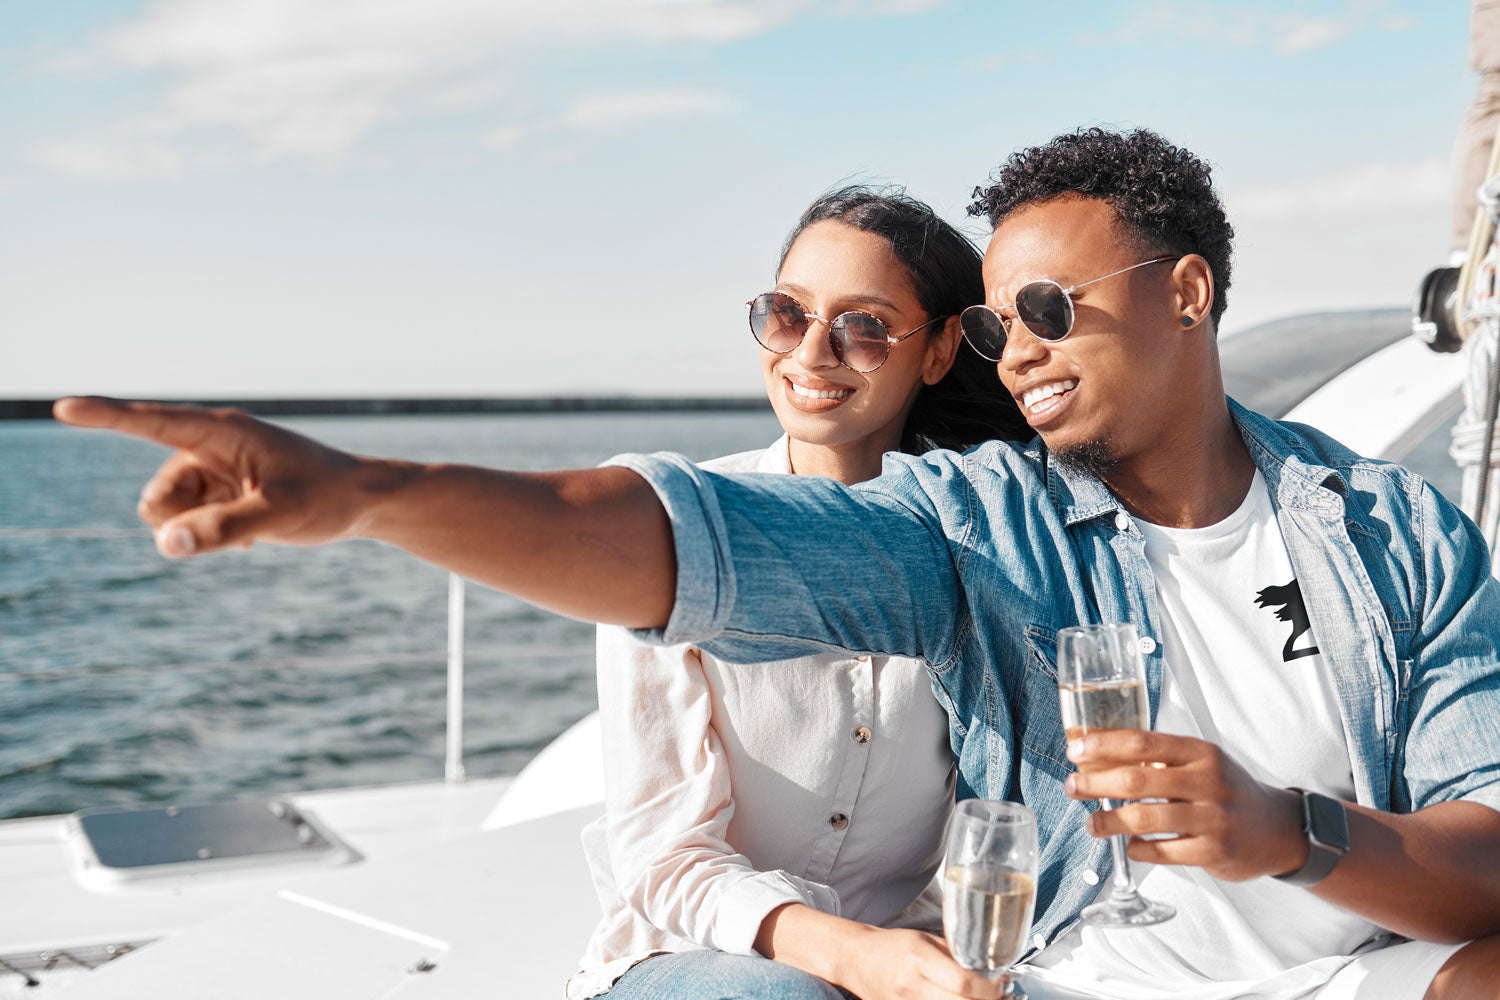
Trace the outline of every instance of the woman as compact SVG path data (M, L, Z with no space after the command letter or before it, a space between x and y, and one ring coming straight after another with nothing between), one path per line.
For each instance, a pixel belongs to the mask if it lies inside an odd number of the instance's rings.
M599 682L607 777L606 815L584 833L604 913L567 995L574 998L745 996L840 997L840 986L867 1000L889 995L992 996L997 988L956 966L938 938L908 928L938 929L941 914L928 887L940 860L942 831L952 801L953 777L945 714L933 698L925 666L918 660L830 653L772 666L727 665L692 647L657 648L638 643L621 629L602 628L599 641ZM775 290L748 303L768 394L785 434L771 448L706 462L713 471L824 475L852 484L878 475L886 451L968 447L1001 433L1031 436L989 363L961 343L958 313L983 298L979 255L968 241L925 205L902 195L849 187L820 198L803 214L783 249ZM838 554L837 539L808 539L808 573Z

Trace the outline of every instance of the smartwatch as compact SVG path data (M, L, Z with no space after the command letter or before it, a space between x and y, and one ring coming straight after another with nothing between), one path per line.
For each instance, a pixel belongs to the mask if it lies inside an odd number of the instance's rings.
M1307 887L1317 884L1330 874L1350 846L1345 806L1342 802L1319 793L1293 787L1288 789L1299 794L1302 808L1302 829L1309 847L1308 860L1299 870L1272 877L1296 886Z

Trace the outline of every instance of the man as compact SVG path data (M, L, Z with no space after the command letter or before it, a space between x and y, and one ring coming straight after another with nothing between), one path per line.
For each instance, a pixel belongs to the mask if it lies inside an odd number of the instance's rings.
M1397 467L1361 459L1311 429L1273 423L1225 400L1214 338L1229 282L1230 230L1201 161L1152 134L1088 130L1013 156L976 205L996 227L984 264L987 307L964 315L970 342L990 357L1041 440L888 461L886 476L859 487L711 475L674 456L622 459L623 468L530 476L355 459L238 415L80 399L58 404L62 420L141 433L181 449L143 493L142 510L167 554L180 556L260 539L297 544L365 534L565 613L652 629L665 641L693 641L726 660L762 661L819 646L924 657L950 718L962 794L1023 800L1037 812L1042 841L1031 972L1036 996L1497 998L1500 986L1500 592L1473 526L1425 484ZM1128 620L1140 627L1156 731L1097 732L1070 744L1058 716L1055 634L1064 625ZM1178 919L1146 930L1080 929L1076 917L1110 880L1107 835L1176 835L1130 842L1129 857L1152 865L1142 886L1178 906ZM808 559L796 544L809 536L839 539L838 558ZM1096 799L1156 800L1102 814ZM1418 940L1387 948L1387 931Z

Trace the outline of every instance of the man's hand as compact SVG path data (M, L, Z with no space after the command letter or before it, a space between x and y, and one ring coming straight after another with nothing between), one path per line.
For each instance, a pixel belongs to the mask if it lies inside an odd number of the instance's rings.
M348 536L357 514L355 482L361 460L235 410L209 410L192 406L120 401L96 397L69 397L54 404L54 416L66 424L125 432L177 449L142 491L137 512L155 531L158 548L165 555L178 558L231 547L247 548L258 539L281 544L312 545Z
M1294 871L1306 863L1307 847L1301 828L1300 804L1296 793L1260 784L1216 745L1202 740L1139 730L1097 730L1069 741L1068 756L1080 769L1066 781L1066 794L1075 799L1166 799L1162 803L1137 802L1091 815L1088 829L1094 836L1132 835L1126 854L1139 862L1200 866L1217 879L1237 881ZM1139 834L1178 833L1177 839L1145 841Z
M351 537L370 537L399 547L415 556L548 609L580 619L645 628L665 626L675 599L675 547L666 511L646 480L623 467L536 474L358 458L236 411L75 396L57 402L53 414L64 423L133 434L177 449L142 492L138 512L154 528L161 553L175 558L261 542L308 546Z

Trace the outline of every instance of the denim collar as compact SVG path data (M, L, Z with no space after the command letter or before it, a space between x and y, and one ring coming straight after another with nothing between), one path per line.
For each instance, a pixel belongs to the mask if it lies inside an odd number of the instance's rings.
M1342 500L1350 490L1344 473L1316 461L1299 436L1288 433L1279 423L1249 410L1228 397L1229 410L1276 506L1328 515L1342 509ZM1097 477L1054 460L1038 436L1027 448L1028 453L1045 463L1048 494L1056 510L1068 526L1128 511Z

